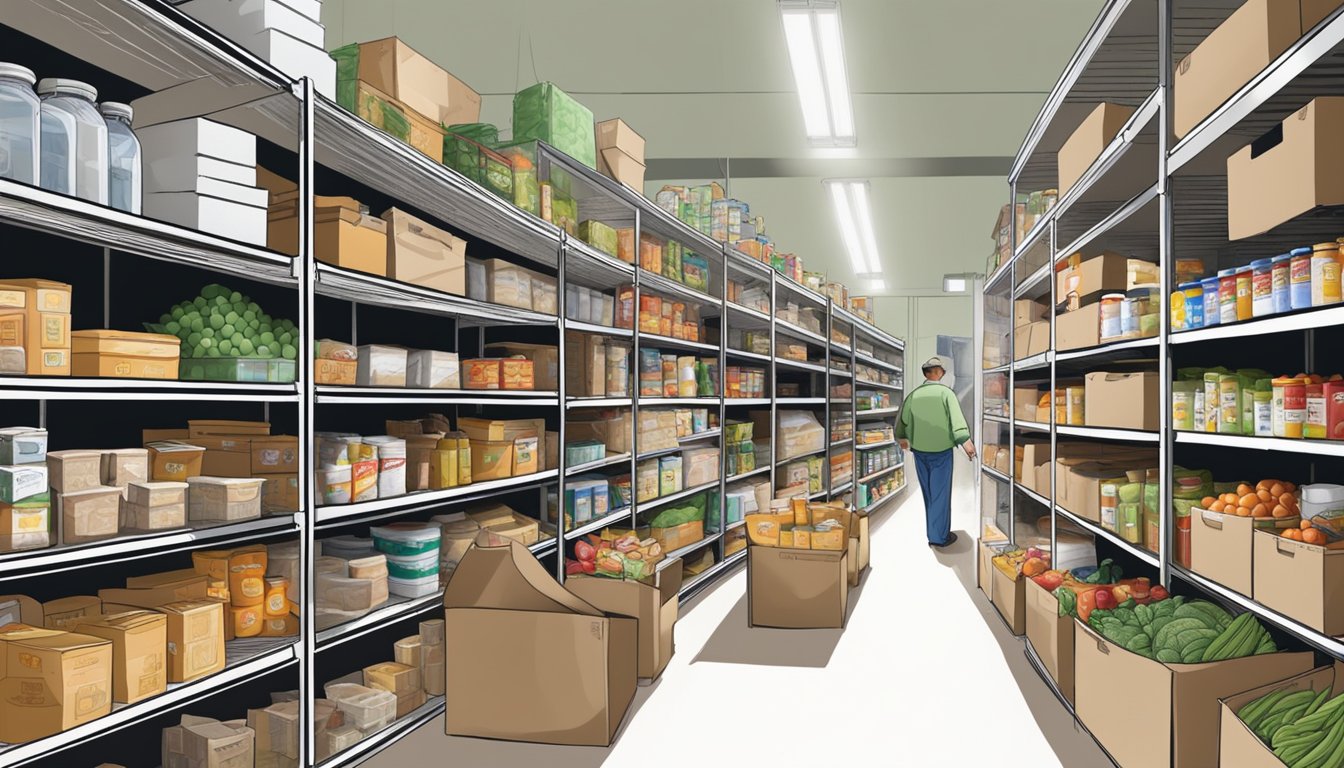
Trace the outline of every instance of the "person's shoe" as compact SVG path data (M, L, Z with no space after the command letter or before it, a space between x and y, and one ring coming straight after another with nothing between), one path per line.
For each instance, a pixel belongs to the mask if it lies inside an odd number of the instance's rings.
M946 541L940 544L930 543L930 546L935 547L940 549L944 549L950 546L956 542L958 538L955 532L950 532Z

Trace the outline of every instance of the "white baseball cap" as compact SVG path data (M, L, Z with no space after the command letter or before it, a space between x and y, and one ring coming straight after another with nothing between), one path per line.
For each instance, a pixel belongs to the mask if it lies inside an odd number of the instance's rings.
M927 361L920 367L923 372L935 368L942 368L947 369L940 357L934 356Z

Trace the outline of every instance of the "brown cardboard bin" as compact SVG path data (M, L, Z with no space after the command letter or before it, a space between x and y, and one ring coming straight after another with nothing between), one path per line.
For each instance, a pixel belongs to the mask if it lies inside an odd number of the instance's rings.
M1056 275L1056 290L1057 300L1061 302L1071 293L1083 298L1101 293L1116 292L1124 292L1128 286L1128 267L1129 259L1124 255L1111 251L1104 251L1099 254L1083 261L1077 266L1064 270Z
M1014 360L1022 360L1045 352L1049 349L1050 337L1050 323L1046 321L1037 321L1026 325L1017 327L1014 331Z
M1157 372L1121 373L1092 372L1085 375L1085 422L1087 426L1156 431L1160 427L1159 404L1159 382Z
M1058 192L1061 199L1084 174L1114 139L1135 111L1134 107L1104 102L1097 106L1063 144L1057 153L1058 169Z
M462 558L445 588L445 672L447 690L495 691L493 696L449 696L445 712L445 732L450 735L581 746L609 746L636 691L639 653L637 618L604 613L560 586L525 547L513 541L506 546L481 546L480 539ZM535 669L550 669L550 675L537 676Z
M1100 334L1100 303L1096 303L1083 306L1076 310L1064 313L1056 316L1056 348L1061 351L1097 346L1102 342Z
M1102 637L1080 621L1075 626L1075 712L1081 721L1121 768L1202 768L1218 764L1220 698L1275 681L1282 680L1312 668L1312 652L1266 654L1224 661L1193 664L1167 664L1130 652ZM1140 739L1134 729L1134 702L1144 702L1143 733Z
M1030 579L1024 577L1025 587L1026 636L1048 674L1054 680L1062 695L1072 704L1074 700L1074 619L1070 616L1058 616L1058 600L1053 594Z
M381 215L387 226L386 248L383 255L385 274L390 278L459 296L465 295L466 268L465 263L467 243L447 231L399 209L392 208Z
M992 563L988 562L992 584L991 601L1014 635L1023 635L1026 630L1026 604L1025 577L1020 576L1015 580L1011 578ZM992 555L999 554L995 551Z
M578 576L566 580L566 589L603 612L636 617L638 621L638 678L649 680L656 679L666 667L675 651L674 627L678 617L680 588L683 582L683 571L680 559L660 563L661 569L648 579L637 581L600 577Z
M390 37L360 44L358 71L357 77L405 104L412 109L444 125L454 125L479 122L481 98L477 92L396 37Z
M1191 512L1191 570L1243 595L1253 595L1253 543L1254 523L1251 519L1204 510Z
M1333 667L1322 667L1225 698L1221 701L1218 764L1221 768L1283 768L1283 764L1268 746L1249 729L1237 714L1247 704L1276 691L1331 690L1330 698L1344 693L1344 663L1336 661Z
M112 642L99 637L15 624L0 629L0 653L9 658L8 672L0 677L0 742L21 743L53 735L110 714L112 702Z
M1344 550L1334 550L1319 546L1287 539L1273 532L1258 530L1254 534L1253 596L1256 601L1325 634L1334 636L1344 634L1344 607L1339 596L1344 594Z
M747 566L749 626L793 629L844 628L848 601L847 551L821 551L781 548L749 545Z

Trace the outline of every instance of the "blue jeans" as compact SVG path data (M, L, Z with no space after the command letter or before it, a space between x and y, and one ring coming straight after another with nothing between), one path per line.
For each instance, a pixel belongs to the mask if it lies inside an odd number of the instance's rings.
M953 471L953 451L950 449L942 452L931 453L911 451L914 456L917 475L926 511L926 526L928 543L935 545L944 545L950 536L951 499Z

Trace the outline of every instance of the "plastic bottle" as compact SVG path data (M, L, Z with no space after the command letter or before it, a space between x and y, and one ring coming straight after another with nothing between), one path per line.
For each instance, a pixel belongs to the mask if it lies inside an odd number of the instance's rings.
M1338 259L1339 247L1338 243L1323 243L1313 246L1311 261L1312 306L1326 306L1341 302L1341 277L1340 264Z
M1304 247L1291 250L1289 290L1291 309L1296 310L1312 307L1312 286L1311 259L1312 249Z
M1203 321L1205 327L1218 325L1221 319L1219 302L1220 301L1219 279L1216 275L1201 279L1203 294Z
M38 82L37 92L41 98L41 165L42 187L106 205L108 192L108 132L106 122L95 107L97 92L92 86L75 80L46 78Z
M100 112L106 120L108 135L108 203L112 208L136 214L141 213L142 177L141 143L131 129L133 110L129 105L105 101L100 107Z
M0 177L27 184L35 184L39 178L39 154L38 150L40 102L32 88L36 80L34 73L25 67L10 63L0 63Z
M1261 259L1251 262L1252 276L1252 315L1257 318L1272 315L1274 311L1273 286L1273 259Z
M1240 322L1254 318L1253 305L1253 268L1248 265L1236 270L1236 319Z
M1277 256L1272 259L1271 277L1273 309L1274 313L1283 313L1291 310L1291 288L1290 284L1291 264L1292 257L1290 253Z

